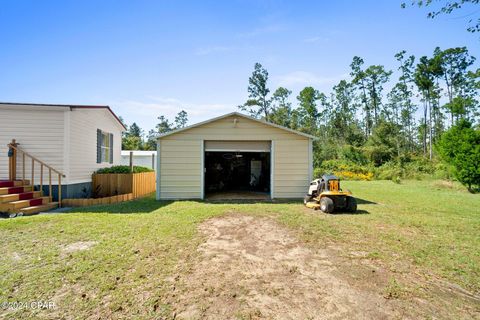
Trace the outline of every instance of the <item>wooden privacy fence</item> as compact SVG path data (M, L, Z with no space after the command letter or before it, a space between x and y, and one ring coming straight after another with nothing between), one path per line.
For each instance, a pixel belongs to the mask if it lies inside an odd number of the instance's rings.
M92 192L96 193L96 197L106 197L115 195L132 193L134 199L151 193L156 190L155 172L144 172L142 173L110 174L112 173L104 174L93 174L92 179Z
M134 198L132 193L127 194L123 194L114 196L99 198L76 199L63 199L63 205L67 207L79 207L96 205L105 204L112 204L131 200Z

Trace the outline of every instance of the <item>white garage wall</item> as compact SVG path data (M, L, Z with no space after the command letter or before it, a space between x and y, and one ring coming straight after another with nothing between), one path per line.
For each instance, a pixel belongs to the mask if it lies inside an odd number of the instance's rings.
M163 199L198 199L202 197L201 193L202 181L201 183L202 161L201 155L202 153L202 140L197 139L187 140L178 140L166 139L161 141L159 145L160 151L160 179L156 178L160 187L160 197Z
M309 172L309 163L308 150L309 146L308 139L304 139L302 140L276 140L274 154L275 163L274 168L275 172L274 179L274 197L281 198L299 198L304 196L310 181Z

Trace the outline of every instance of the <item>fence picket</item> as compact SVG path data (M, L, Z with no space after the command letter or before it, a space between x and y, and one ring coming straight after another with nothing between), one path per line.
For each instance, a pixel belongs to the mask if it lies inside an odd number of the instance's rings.
M146 172L144 173L110 174L94 174L92 180L92 186L95 191L100 186L99 196L109 196L117 194L122 194L133 193L134 198L140 197L146 195L155 191L155 172Z

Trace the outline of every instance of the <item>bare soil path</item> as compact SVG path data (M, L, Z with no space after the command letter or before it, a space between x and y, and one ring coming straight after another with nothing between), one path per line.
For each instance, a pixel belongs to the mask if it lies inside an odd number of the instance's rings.
M353 287L338 275L335 257L327 250L314 251L298 241L294 235L271 219L236 214L208 220L200 226L200 231L206 236L206 240L199 248L199 253L192 265L191 273L181 280L183 289L177 298L177 317L181 319L253 319L259 318L272 319L382 319L402 317L381 294Z

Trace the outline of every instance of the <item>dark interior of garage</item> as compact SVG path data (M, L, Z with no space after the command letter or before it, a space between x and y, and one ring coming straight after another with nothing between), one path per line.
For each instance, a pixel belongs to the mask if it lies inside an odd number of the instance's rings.
M250 193L259 195L268 196L270 189L270 153L266 152L205 152L205 189L207 197L216 195L227 194L233 197L236 195L240 198L245 198Z

